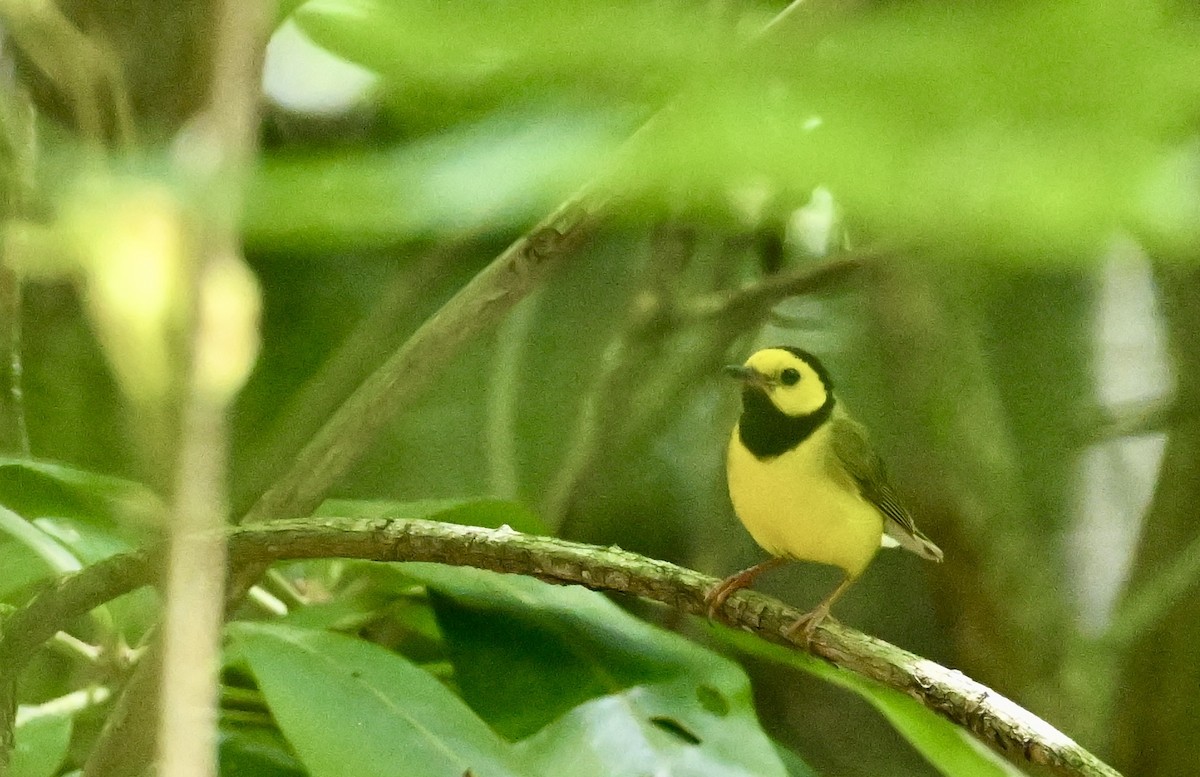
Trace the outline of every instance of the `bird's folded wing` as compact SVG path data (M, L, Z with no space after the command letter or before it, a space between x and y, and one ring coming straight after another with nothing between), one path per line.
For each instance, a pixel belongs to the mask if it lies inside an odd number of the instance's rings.
M897 495L888 478L885 465L869 442L865 428L848 417L840 416L831 420L831 434L833 458L832 466L840 469L843 476L848 476L857 486L862 497L875 506L885 518L884 533L898 545L924 558L935 561L942 561L942 551L917 528L911 515L899 501Z
M833 465L842 469L856 485L864 499L875 505L879 511L905 533L915 537L918 533L912 517L899 501L895 491L888 479L885 465L871 445L863 426L847 417L835 417L831 422L832 449L835 459Z

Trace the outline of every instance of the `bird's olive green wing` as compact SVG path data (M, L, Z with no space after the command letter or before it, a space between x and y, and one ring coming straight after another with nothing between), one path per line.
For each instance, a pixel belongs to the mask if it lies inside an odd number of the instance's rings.
M889 481L884 463L869 442L865 428L850 418L839 416L831 420L831 445L833 457L832 465L855 484L863 498L875 506L885 518L885 533L903 547L927 559L941 561L943 552L917 528L911 515L903 506Z
M834 466L840 466L856 485L864 498L877 507L884 516L896 522L905 532L916 535L916 528L912 517L900 503L894 489L890 484L884 463L870 444L865 428L850 418L840 417L831 420L832 449L835 459Z

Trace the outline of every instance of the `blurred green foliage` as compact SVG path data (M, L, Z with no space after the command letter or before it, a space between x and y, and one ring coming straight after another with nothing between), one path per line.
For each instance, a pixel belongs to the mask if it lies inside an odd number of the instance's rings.
M531 191L556 200L592 174L607 150L618 158L613 185L653 214L683 210L708 218L728 209L731 191L750 186L793 201L819 184L829 185L873 234L933 245L968 244L993 258L1080 258L1092 255L1117 230L1129 230L1166 250L1186 250L1196 239L1195 155L1188 135L1200 67L1191 39L1196 21L1147 2L1006 3L997 5L900 4L854 15L814 45L793 45L787 34L751 41L761 9L726 25L702 4L605 2L581 11L575 3L534 0L488 4L468 12L447 4L312 0L294 18L324 48L379 75L382 105L410 141L386 155L271 166L254 197L250 234L309 243L322 231L337 241L376 241L379 227L397 233L511 223L512 216L541 209ZM670 112L619 153L615 148L635 122L665 103ZM344 204L317 214L314 203Z
M720 459L737 400L718 378L720 364L774 341L804 344L828 361L842 401L865 421L922 524L948 553L938 569L885 553L841 606L840 618L991 684L1118 764L1129 777L1186 774L1200 759L1200 719L1188 714L1189 635L1196 629L1194 563L1194 397L1184 391L1172 421L1131 434L1170 437L1173 454L1155 478L1159 498L1081 477L1085 453L1123 454L1111 435L1098 355L1106 267L1158 262L1148 305L1117 358L1118 373L1153 397L1170 391L1147 376L1173 368L1186 388L1200 371L1193 353L1200 189L1195 123L1200 107L1200 51L1194 7L1146 0L978 3L809 1L781 16L782 1L506 0L469 4L414 0L290 0L267 56L289 74L316 48L372 74L334 113L307 112L267 99L261 154L247 181L242 235L263 295L262 356L232 415L231 520L244 512L354 389L494 256L559 202L583 188L611 197L599 232L489 335L465 346L424 397L396 417L318 513L432 518L611 543L722 575L761 556L730 516ZM412 774L587 774L994 775L1013 771L914 702L808 659L686 624L657 608L465 570L316 560L280 567L257 602L277 602L286 616L245 608L229 629L220 726L223 775L379 774L399 762ZM88 301L87 259L108 245L153 246L161 236L139 192L202 208L170 163L210 71L212 6L198 0L173 11L139 0L118 6L62 2L62 17L0 2L15 44L0 117L5 272L23 271L15 306L0 292L0 332L18 338L23 365L1 353L0 598L16 606L59 574L154 540L168 500L160 423L122 395ZM158 608L145 590L104 606L41 654L21 680L25 715L85 687L119 688ZM13 775L52 775L83 766L110 705L96 701L19 724ZM744 287L773 282L846 255L860 264L848 281L737 313L702 315ZM760 585L800 604L827 587L826 570L791 568ZM95 66L109 56L123 67L137 131L122 145L111 71ZM1100 586L1121 592L1098 623L1084 621ZM14 415L26 418L32 459L23 455ZM1159 330L1170 333L1171 353L1146 353ZM1100 493L1101 515L1083 514L1082 496ZM1173 699L1160 715L1142 688ZM1150 650L1167 630L1173 650Z

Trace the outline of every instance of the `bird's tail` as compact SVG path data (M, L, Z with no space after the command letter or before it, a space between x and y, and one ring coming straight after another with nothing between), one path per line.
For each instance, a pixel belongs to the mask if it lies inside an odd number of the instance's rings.
M943 561L943 553L941 549L919 530L910 533L894 522L888 521L885 527L884 545L897 545L928 560L939 562Z

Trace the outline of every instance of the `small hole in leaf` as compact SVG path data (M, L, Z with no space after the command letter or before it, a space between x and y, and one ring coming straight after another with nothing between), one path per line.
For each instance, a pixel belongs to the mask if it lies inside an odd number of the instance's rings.
M702 685L697 688L696 694L697 699L702 707L707 711L720 717L728 715L730 711L729 704L720 691L708 685Z
M649 719L652 724L666 732L692 745L699 745L702 740L698 737L678 721L672 718L664 716L655 716Z

